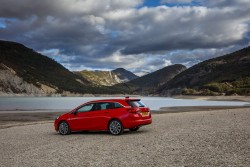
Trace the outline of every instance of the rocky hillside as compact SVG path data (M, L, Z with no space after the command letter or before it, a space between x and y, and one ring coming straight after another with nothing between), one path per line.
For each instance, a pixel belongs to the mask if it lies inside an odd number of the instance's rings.
M124 69L125 68L118 68L116 69L111 71L113 74L117 76L118 79L119 77L120 82L127 82L135 79L139 77L133 73L129 71Z
M137 76L131 72L126 70L122 68L120 68L110 71L91 71L85 70L78 72L74 72L77 74L82 77L87 79L88 81L94 85L101 86L111 86L120 83L127 82L136 78L138 78L138 76Z
M117 85L115 86L122 86L127 88L131 93L147 95L150 94L154 94L157 89L158 88L166 83L178 74L187 69L186 68L184 65L177 64L175 65L168 66L156 71L138 78L123 84Z
M17 94L21 93L26 94L26 93L31 94L38 94L55 93L56 91L57 90L52 87L50 87L46 85L41 84L39 89L37 86L36 86L23 80L23 78L19 77L15 71L11 68L8 67L2 63L0 65L0 95Z
M198 64L179 74L166 84L161 87L158 91L165 95L172 94L180 94L205 95L222 95L224 94L229 95L233 94L248 95L250 94L250 47L248 47L233 53L212 59L203 62Z
M32 50L28 48L21 44L13 42L5 41L0 41L0 95L11 94L25 94L32 95L30 94L38 95L63 94L67 95L73 93L116 93L115 90L110 89L105 87L101 88L93 88L91 84L84 78L71 72L55 61Z

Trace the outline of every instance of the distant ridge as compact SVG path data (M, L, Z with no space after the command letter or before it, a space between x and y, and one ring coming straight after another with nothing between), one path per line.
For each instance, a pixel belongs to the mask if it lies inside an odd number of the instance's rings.
M162 86L162 87L157 90L164 95L178 94L199 95L230 95L234 94L245 95L250 95L250 47L248 47L235 52L219 57L208 60L200 63L184 71Z
M44 56L21 44L14 42L0 40L0 95L14 95L18 94L27 95L39 95L43 96L58 95L69 96L79 94L130 94L153 95L162 95L164 96L180 94L193 95L250 95L250 47L245 48L230 54L219 57L202 62L188 69L184 66L179 64L168 66L156 71L141 77L137 76L131 72L121 68L110 71L89 71L85 70L80 72L71 72L60 64L48 57Z
M131 72L123 68L118 68L114 70L112 70L112 74L113 73L118 76L119 79L123 82L127 82L135 79L139 77L138 76Z
M183 71L186 70L186 67L180 64L175 64L177 65L173 65L165 67L156 71L143 76L130 81L123 84L117 85L115 85L120 87L122 86L126 88L130 91L135 94L143 94L141 95L155 94L155 92L160 86L165 84L166 83L178 74Z
M121 83L127 82L136 78L138 78L138 76L137 76L131 72L122 68L117 68L117 69L110 71L93 71L85 70L77 72L74 72L77 74L88 80L91 84L99 86L110 86Z

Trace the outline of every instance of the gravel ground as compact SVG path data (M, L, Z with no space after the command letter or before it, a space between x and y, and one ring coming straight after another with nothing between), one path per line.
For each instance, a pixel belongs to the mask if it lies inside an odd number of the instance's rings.
M62 136L55 132L53 126L53 122L43 122L29 125L0 129L0 167L19 166L81 166L144 166L207 166L250 166L250 109L223 109L225 110L179 113L157 114L153 114L153 124L143 127L137 132L133 132L125 131L123 135L119 136L112 136L105 132L86 132L76 133L66 136Z

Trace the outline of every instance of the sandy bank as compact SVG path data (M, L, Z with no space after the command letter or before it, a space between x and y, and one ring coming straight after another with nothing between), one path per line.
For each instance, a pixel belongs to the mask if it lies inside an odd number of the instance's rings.
M39 123L39 124L42 123L53 122L56 118L64 113L69 112L67 111L61 111L45 110L43 111L0 111L0 129L12 127L17 126L21 126ZM150 112L154 115L159 114L175 113L190 112L194 112L209 111L225 109L237 109L250 108L250 106L187 106L185 107L164 107L159 110L154 110Z
M0 140L1 144L0 151L0 166L248 166L250 163L250 126L249 122L250 118L250 109L227 109L212 111L157 114L153 114L153 124L143 127L137 132L133 132L125 131L124 135L120 136L112 136L105 132L87 132L75 133L68 136L62 136L55 132L53 126L53 122L45 122L36 124L0 129Z
M1 111L0 114L0 129L7 128L15 126L21 126L39 123L53 122L55 119L55 118L64 113L67 113L64 111L60 112L48 111L10 111Z
M184 99L192 99L205 100L220 101L239 101L250 102L250 96L195 96L189 95L191 96L187 95L177 95L179 96L174 96L171 98Z

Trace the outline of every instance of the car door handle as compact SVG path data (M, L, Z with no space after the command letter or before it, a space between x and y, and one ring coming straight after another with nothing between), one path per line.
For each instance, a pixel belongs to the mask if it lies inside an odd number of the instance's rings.
M108 114L110 112L105 112L103 113Z

